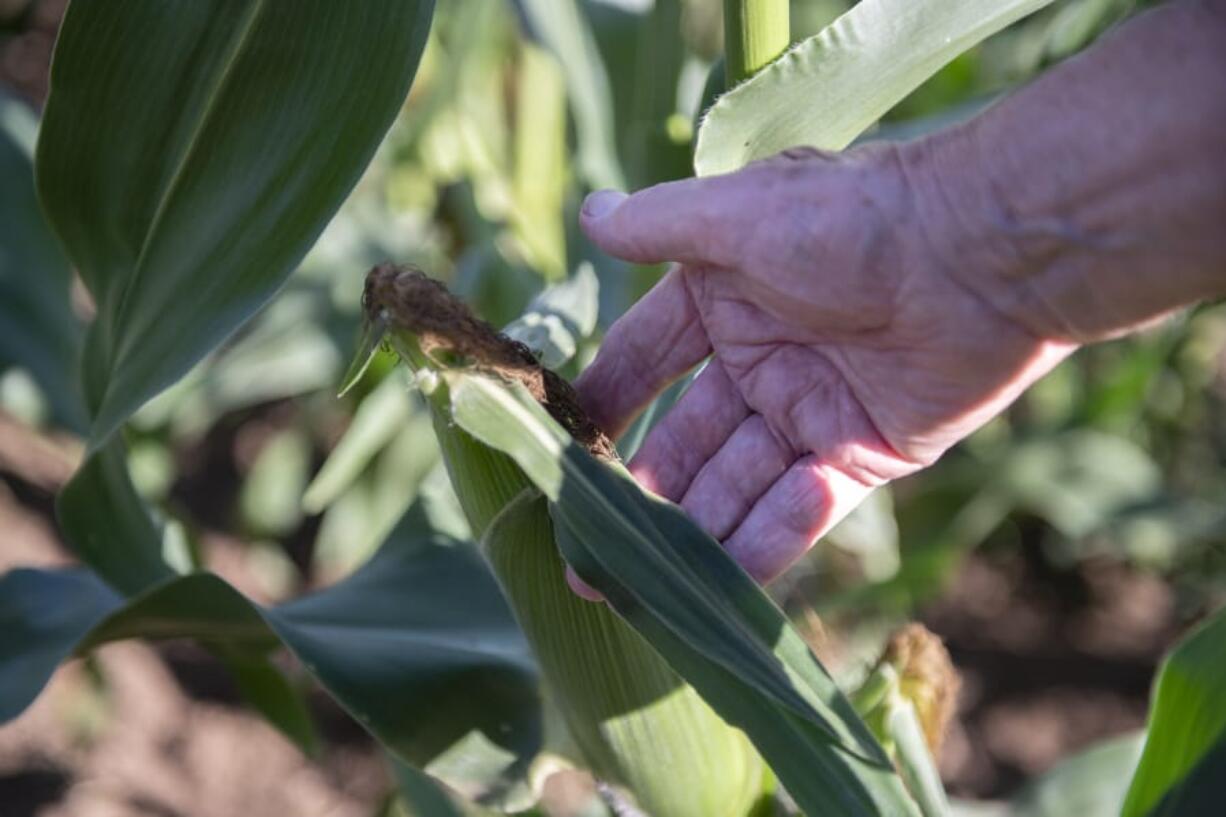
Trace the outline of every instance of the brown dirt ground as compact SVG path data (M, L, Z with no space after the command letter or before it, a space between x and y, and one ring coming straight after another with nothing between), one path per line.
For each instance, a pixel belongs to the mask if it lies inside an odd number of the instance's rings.
M921 613L922 620L944 639L963 680L957 716L941 757L941 771L952 794L964 796L995 796L1008 792L1028 778L1047 770L1060 759L1105 738L1144 727L1150 686L1160 657L1184 629L1170 587L1155 577L1109 561L1090 562L1069 575L1051 576L1015 552L997 555L976 555L969 559L944 596Z

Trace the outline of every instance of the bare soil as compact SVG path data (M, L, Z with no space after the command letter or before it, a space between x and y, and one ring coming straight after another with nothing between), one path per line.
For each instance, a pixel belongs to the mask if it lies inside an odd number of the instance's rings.
M941 771L953 795L987 797L1003 795L1061 759L1102 739L1143 728L1151 683L1159 660L1188 624L1176 608L1173 590L1159 578L1110 561L1092 561L1066 573L1053 573L1038 556L1024 550L971 556L945 595L922 612L921 619L944 639L963 681L956 718L941 758Z

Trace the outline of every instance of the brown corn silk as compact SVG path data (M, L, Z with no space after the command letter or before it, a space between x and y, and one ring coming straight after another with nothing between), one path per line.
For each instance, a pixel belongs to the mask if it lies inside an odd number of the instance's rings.
M570 383L554 372L541 366L532 351L525 345L498 332L489 324L476 317L465 303L450 293L442 283L413 268L383 264L372 269L367 278L363 304L370 318L382 313L393 328L410 333L416 338L423 353L432 357L441 352L462 364L510 382L519 382L575 440L600 459L616 459L613 443L585 414Z
M436 431L452 481L472 528L538 658L544 681L586 763L603 779L626 786L652 817L746 817L762 806L769 779L768 771L745 734L724 722L639 635L605 605L582 601L568 589L546 502L509 458L482 445L451 423L445 396L432 399ZM384 264L368 274L363 302L369 318L383 320L392 332L414 344L431 366L467 369L523 386L572 437L596 457L607 461L617 459L612 442L584 414L568 381L540 365L528 347L497 332L439 283L418 270Z
M910 623L893 634L890 638L879 662L892 665L899 675L900 693L914 705L923 728L926 742L934 757L938 757L956 706L960 680L948 651L939 637L920 624Z

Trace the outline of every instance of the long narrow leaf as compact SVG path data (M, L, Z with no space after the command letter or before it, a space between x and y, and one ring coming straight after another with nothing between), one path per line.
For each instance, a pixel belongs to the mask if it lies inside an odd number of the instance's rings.
M884 752L782 613L711 537L700 530L675 505L647 496L627 474L598 462L579 446L519 387L510 387L479 374L452 371L446 375L455 422L479 441L509 455L550 500L558 540L565 557L583 578L603 592L609 601L721 715L747 733L793 797L807 813L910 815L917 813Z
M613 105L608 76L588 22L576 0L518 0L533 32L555 55L565 70L568 91L578 136L578 165L590 186L621 188L625 186L617 153L613 117Z
M113 587L129 596L173 576L173 572L162 556L162 531L137 493L127 469L126 449L121 439L113 438L87 457L57 498L57 514L61 529L79 557Z
M428 532L422 514L412 511L380 551L358 572L331 588L272 608L256 605L215 574L197 573L168 579L127 601L91 573L82 570L58 571L16 570L0 578L0 720L14 717L33 699L59 663L72 654L122 638L193 638L219 647L223 656L257 655L284 643L349 712L403 760L419 763L475 727L517 752L533 752L539 739L535 670L526 645L497 587L474 548Z
M1147 817L1201 817L1219 812L1226 797L1226 738L1225 736L1200 757L1189 773L1175 786L1166 792L1161 801L1147 813Z
M1167 795L1210 756L1215 755L1220 766L1226 753L1222 747L1226 742L1226 612L1225 608L1182 641L1164 661L1156 682L1144 752L1132 781L1122 812L1122 817L1141 817L1147 814L1190 814L1195 812L1172 810L1170 803L1179 801L1179 794ZM1217 774L1218 803L1226 796L1226 777ZM1156 808L1164 797L1169 797L1166 805Z
M59 33L36 159L37 188L47 217L96 302L97 316L89 331L82 368L86 404L92 416L91 455L61 495L57 508L61 526L79 554L115 587L130 596L168 577L157 532L132 487L114 431L140 404L177 379L265 303L297 264L361 174L406 97L428 30L433 0L357 3L208 0L118 0L70 5Z
M96 441L106 437L140 404L174 381L266 302L298 263L357 180L404 101L425 41L433 0L404 0L362 3L199 0L116 0L70 5L59 34L37 155L38 190L50 221L96 301L99 314L90 339L90 398Z
M1052 0L943 0L938 3L920 3L913 0L862 0L821 32L797 46L749 80L726 93L711 107L699 130L695 152L695 172L701 176L731 172L750 162L796 146L810 146L830 150L841 150L903 98L957 55L1018 19L1047 5Z

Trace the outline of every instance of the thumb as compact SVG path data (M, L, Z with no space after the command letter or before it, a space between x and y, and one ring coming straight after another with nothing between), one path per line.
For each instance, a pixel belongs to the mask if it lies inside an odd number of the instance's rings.
M733 266L746 220L743 216L750 208L745 207L743 197L749 191L737 174L723 176L663 183L629 195L611 190L598 191L588 196L581 209L580 224L590 239L604 252L630 262L650 264L674 261L696 266Z

